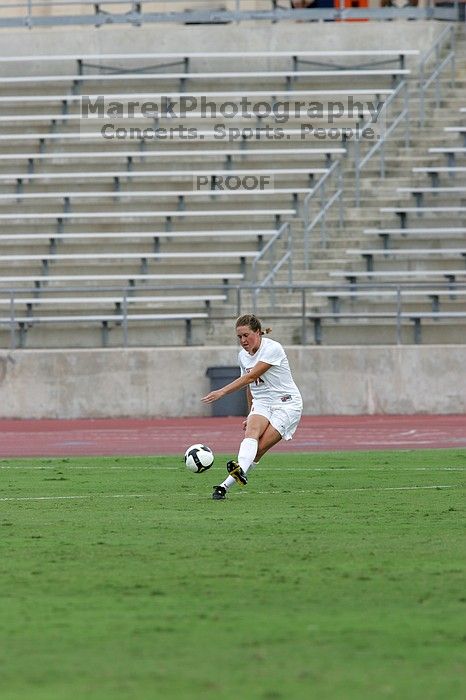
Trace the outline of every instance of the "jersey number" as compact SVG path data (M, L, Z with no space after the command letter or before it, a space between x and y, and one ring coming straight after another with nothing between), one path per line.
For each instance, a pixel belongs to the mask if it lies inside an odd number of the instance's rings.
M258 378L253 381L255 382L253 382L255 386L259 386L261 384L265 384L264 379L263 381L261 377L258 377ZM252 370L250 369L246 369L246 373L248 373Z

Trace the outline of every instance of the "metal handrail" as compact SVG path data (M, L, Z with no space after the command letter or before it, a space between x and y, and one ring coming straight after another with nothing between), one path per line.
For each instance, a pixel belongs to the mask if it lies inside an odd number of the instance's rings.
M423 7L410 6L402 8L376 8L372 7L344 8L341 2L339 7L294 9L289 6L283 7L274 0L264 0L265 9L257 9L249 4L251 0L218 0L219 8L208 9L196 7L199 0L166 0L162 3L154 0L18 0L10 5L0 4L0 26L32 28L36 26L73 25L79 24L93 26L101 26L109 23L116 24L124 23L139 26L144 23L154 22L203 23L217 23L251 21L268 21L274 23L279 21L344 20L361 19L384 20L396 18L413 19L435 19L436 7L431 0ZM450 12L444 10L442 18L456 19L459 15L458 2L454 2ZM179 10L153 9L171 2L174 6L184 3ZM78 7L73 13L60 14L60 7ZM52 11L52 15L38 15L35 10L44 7ZM1 16L4 9L18 11L15 16ZM108 11L104 8L113 6L124 8L120 12Z
M407 283L365 284L357 283L357 290L362 292L367 291L379 291L392 294L396 301L395 312L380 311L372 314L371 318L379 318L394 322L395 328L395 342L398 346L403 343L402 332L403 322L409 322L413 324L415 344L421 342L421 335L420 324L421 318L436 318L439 310L434 308L429 312L406 311L404 307L403 293L415 290L430 292L448 292L452 297L461 290L466 291L466 284L462 283L435 284L419 283ZM315 329L320 326L320 317L326 315L326 311L318 312L310 309L309 292L324 292L330 296L342 291L347 292L356 292L355 285L330 285L311 283L307 284L279 285L274 286L275 293L280 289L301 294L301 305L299 313L279 312L272 303L273 312L266 314L268 320L288 320L292 319L301 323L301 344L306 345L308 341L308 322L315 319ZM236 312L238 317L250 307L243 308L242 301L242 294L249 292L252 287L243 286L237 288L237 301ZM446 317L455 318L460 317L466 319L466 310L457 312L453 311L445 311ZM330 312L330 316L333 320L338 321L340 312ZM226 320L229 318L215 315L216 320ZM346 314L342 313L340 317L344 318ZM316 343L321 342L316 339Z
M307 344L307 326L310 319L319 317L319 312L310 309L309 295L317 291L329 298L337 296L339 292L382 292L393 296L396 301L396 311L387 319L394 321L396 330L395 338L398 345L402 343L401 330L404 321L414 322L419 313L404 310L406 301L402 296L412 291L423 291L433 297L437 294L446 293L453 298L459 291L466 292L466 283L459 282L437 283L417 282L395 283L382 283L335 284L313 283L275 284L268 286L247 283L240 285L221 284L197 285L144 285L144 291L159 292L163 291L180 292L218 292L230 294L236 293L236 317L251 309L251 293L253 301L256 290L260 293L267 289L276 292L283 290L301 295L301 303L298 313L281 312L271 301L272 312L267 314L268 318L287 320L291 318L301 323L303 344ZM131 286L121 287L109 286L93 288L97 292L116 292L121 296L122 310L118 321L123 327L123 347L128 346L128 323L132 315L128 312L129 300L136 290ZM10 330L10 349L17 349L16 337L18 316L15 307L21 301L18 295L29 293L23 288L0 289L10 300L10 310L9 319L0 319L0 325L7 325ZM84 292L82 287L59 286L55 288L48 288L46 293L65 293L73 291ZM210 309L209 320L228 320L232 316L214 312ZM423 312L428 317L435 318L438 311L433 301L432 312ZM450 312L453 319L455 313L466 319L466 310L458 312ZM330 314L333 319L338 320L339 311ZM380 311L380 318L387 318L387 311ZM84 288L87 293L92 293L92 287ZM415 325L415 335L420 329ZM34 324L34 315L29 318ZM312 305L317 304L314 298Z
M456 44L455 29L452 24L443 30L434 43L423 55L420 60L419 79L419 122L422 127L425 123L425 105L426 93L431 84L435 81L435 91L436 107L439 107L441 98L440 89L440 75L449 63L451 67L451 86L455 86L455 73L456 67L455 62ZM435 54L435 62L430 75L426 75L426 67L428 62L433 54ZM450 50L446 57L441 60L441 52L445 45L450 45Z
M379 113L378 120L381 127L378 139L362 159L361 156L361 141L358 135L356 136L354 150L355 186L355 200L356 206L360 206L360 186L361 172L364 167L375 154L380 149L380 177L384 179L385 173L385 145L388 139L396 128L402 123L405 128L405 146L409 147L410 139L409 121L410 117L409 104L409 90L407 81L402 80L390 96L385 100ZM397 116L393 118L391 123L387 126L389 110L393 102L402 95L403 107ZM361 129L362 134L373 122L368 120Z
M285 233L287 234L287 253L291 248L291 234L289 222L284 222L277 231L267 242L262 248L252 262L252 276L253 284L263 285L264 281L258 283L258 265L270 251L270 269L265 279L268 280L273 280L274 275L272 275L273 268L276 267L275 258L275 254L277 242L282 239ZM278 261L280 268L283 260L287 254L285 253L281 260Z
M287 263L288 265L288 283L290 287L293 283L292 248L292 241L291 228L289 222L285 222L280 228L275 235L271 238L253 261L253 272L252 277L255 287L253 295L253 307L254 313L257 309L258 294L265 288L269 288L270 294L270 301L274 304L274 286L275 278L280 269ZM269 271L260 283L257 282L257 266L270 250L270 267ZM275 253L277 243L286 234L287 238L286 251L277 262Z
M328 212L337 201L339 205L338 213L339 219L339 227L342 231L344 220L343 189L343 174L341 162L337 160L332 163L327 173L320 178L316 185L305 198L302 207L302 215L304 226L304 258L305 268L308 269L310 262L310 246L312 233L319 223L321 228L320 237L320 241L323 248L327 243L327 237L326 218ZM317 201L320 197L320 203L318 206L318 212L311 220L310 216L313 204ZM335 191L330 196L327 186L331 186L330 182L334 176L336 180Z

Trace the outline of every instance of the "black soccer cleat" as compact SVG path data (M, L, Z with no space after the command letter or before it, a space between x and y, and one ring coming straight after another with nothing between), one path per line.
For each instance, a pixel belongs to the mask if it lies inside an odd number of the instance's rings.
M243 486L247 485L248 481L246 475L243 470L237 462L232 460L227 463L227 470L229 474L234 478L238 485Z
M214 500L224 500L226 497L226 488L220 485L213 487L213 491L212 498Z

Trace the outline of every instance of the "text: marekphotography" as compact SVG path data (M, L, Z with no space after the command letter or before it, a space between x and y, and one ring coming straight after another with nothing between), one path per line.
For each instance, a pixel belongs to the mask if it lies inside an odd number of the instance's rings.
M355 99L350 95L344 100L315 101L301 100L264 100L255 102L244 96L234 101L215 102L204 96L200 97L185 95L178 98L163 96L156 100L111 99L106 95L92 96L82 95L80 102L80 119L106 119L110 121L123 118L172 119L186 119L190 117L209 119L260 119L273 118L277 123L284 124L293 119L324 119L329 125L342 118L363 119L376 123L384 102L361 101Z

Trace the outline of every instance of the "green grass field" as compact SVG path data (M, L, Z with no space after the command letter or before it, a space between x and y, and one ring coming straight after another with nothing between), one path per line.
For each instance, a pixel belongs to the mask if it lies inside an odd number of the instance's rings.
M342 699L453 700L466 698L466 555L465 502L466 450L457 450L269 455L252 475L247 490L234 489L224 503L210 500L211 487L224 477L224 460L219 456L210 472L195 476L186 471L178 458L80 458L1 461L1 608L0 695L3 700L246 700Z

